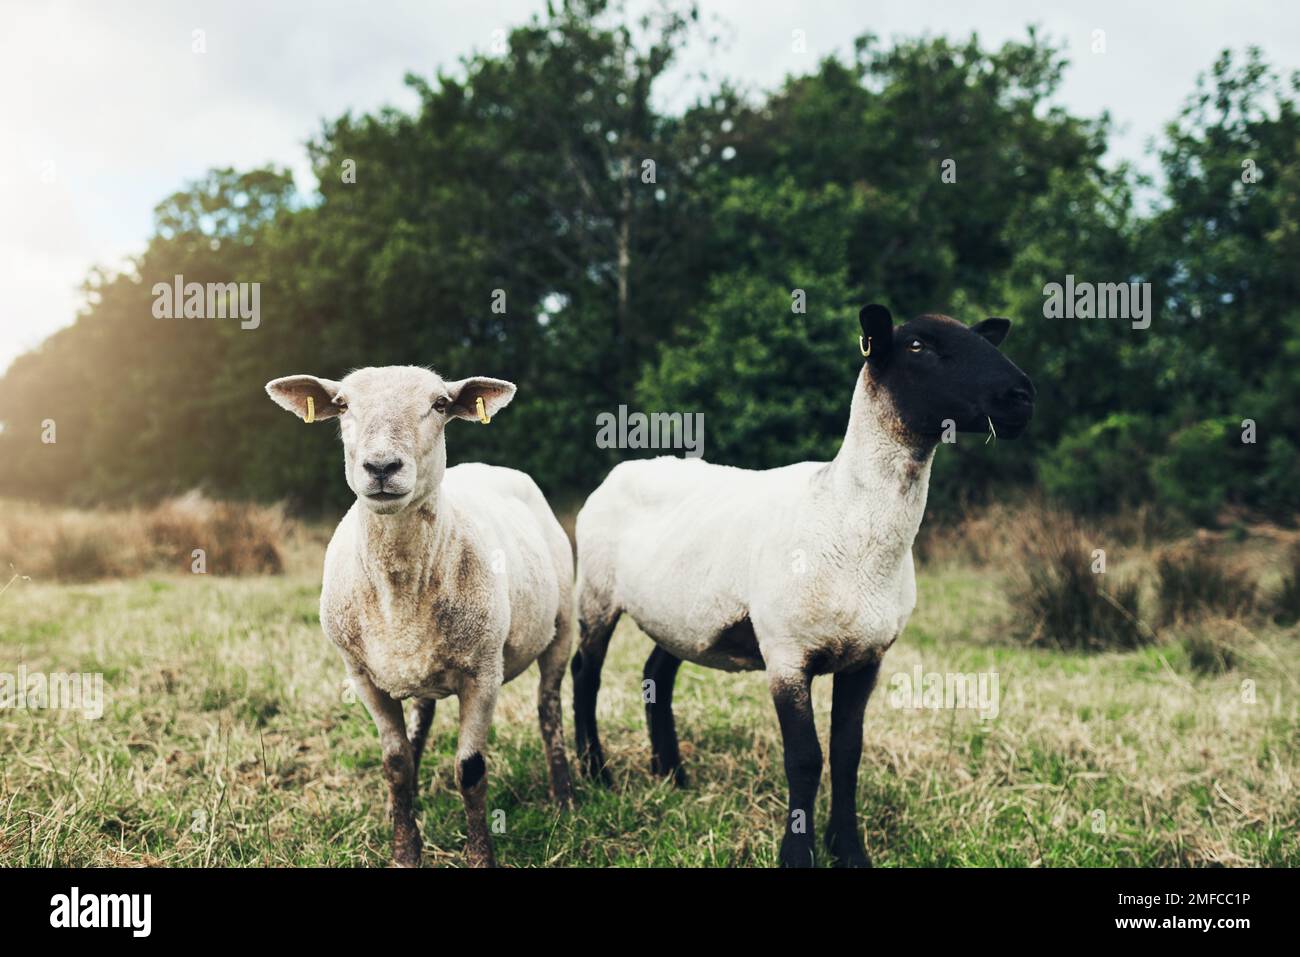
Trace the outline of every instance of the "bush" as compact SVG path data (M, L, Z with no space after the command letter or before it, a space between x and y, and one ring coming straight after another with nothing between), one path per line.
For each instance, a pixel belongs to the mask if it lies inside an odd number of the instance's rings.
M1274 436L1267 445L1264 464L1256 481L1258 498L1263 507L1279 517L1292 515L1300 509L1300 482L1296 481L1300 473L1300 448L1280 436Z
M1230 619L1247 614L1256 606L1256 585L1243 570L1231 568L1201 545L1185 549L1168 551L1157 559L1157 595L1160 625L1166 625L1181 621L1188 621L1214 614Z
M1237 622L1221 619L1210 619L1196 625L1183 636L1183 644L1188 656L1188 663L1193 671L1206 675L1217 675L1226 673L1236 667L1241 658L1240 645L1243 630Z
M1078 526L1064 516L1036 523L1026 535L1020 569L1011 585L1010 601L1019 614L1015 631L1025 641L1061 648L1099 651L1136 648L1154 640L1154 633L1139 619L1139 590L1136 582L1109 580L1106 574L1093 571L1092 549Z
M156 561L161 566L189 572L192 562L192 551L198 547L204 549L208 573L220 574L276 574L284 569L279 545L285 534L285 519L278 508L227 502L213 502L200 496L191 495L161 503L145 516L145 536L156 551Z
M241 503L215 502L193 494L159 503L151 508L114 511L61 509L9 502L0 503L0 566L37 580L86 581L157 571L190 572L195 548L204 549L208 574L275 574L283 570L282 546L291 529L280 508Z
M1122 505L1147 500L1151 491L1146 475L1159 431L1153 420L1146 416L1119 413L1064 437L1053 450L1045 455L1039 465L1039 473L1045 492L1053 499L1072 511L1095 514L1114 511Z
M1150 475L1156 494L1162 501L1194 521L1204 524L1213 523L1222 505L1227 501L1230 490L1245 485L1240 474L1244 447L1239 440L1240 420L1221 417L1202 421L1180 431L1171 438L1166 452L1151 464Z

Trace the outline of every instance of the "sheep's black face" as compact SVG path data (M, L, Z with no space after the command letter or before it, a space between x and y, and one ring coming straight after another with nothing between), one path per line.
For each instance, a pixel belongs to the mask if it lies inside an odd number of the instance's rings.
M944 315L921 315L895 328L887 308L873 305L865 307L860 315L864 338L871 338L871 353L867 361L873 382L888 392L904 429L926 438L941 437L950 426L961 432L987 432L991 424L999 437L1014 438L1022 433L1032 417L1035 389L1029 378L997 349L1011 325L1007 319L991 318L970 327Z

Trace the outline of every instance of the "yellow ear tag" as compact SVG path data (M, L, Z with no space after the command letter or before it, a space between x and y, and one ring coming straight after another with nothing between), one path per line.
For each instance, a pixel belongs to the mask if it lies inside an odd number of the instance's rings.
M485 425L490 423L491 419L486 413L484 401L481 396L476 398L476 406L479 419L480 422Z
M311 396L307 396L307 413L304 421L309 424L314 422L315 415L314 398Z
M859 337L861 355L865 357L870 357L871 353L871 340L868 336L864 347L863 337Z

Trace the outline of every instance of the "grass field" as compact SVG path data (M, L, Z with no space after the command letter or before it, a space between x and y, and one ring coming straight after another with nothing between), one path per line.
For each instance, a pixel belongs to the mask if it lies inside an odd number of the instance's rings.
M1187 647L1175 637L1136 652L1087 654L1023 648L1004 637L1009 614L996 573L947 561L921 570L919 606L907 631L888 656L869 709L859 799L867 846L878 866L965 865L981 866L1300 865L1296 788L1300 763L1297 711L1300 640L1296 631L1261 625L1240 645L1235 669L1209 677L1189 664ZM99 720L53 710L0 710L0 865L344 866L388 864L389 838L376 734L365 709L346 692L340 660L319 629L316 608L319 577L309 556L280 576L167 575L85 585L13 584L0 598L0 670L103 672L107 704ZM505 832L495 837L500 863L513 866L717 866L773 864L786 806L778 730L763 676L682 668L674 703L691 787L680 792L650 776L639 677L651 643L625 619L611 645L599 715L616 785L610 792L580 781L577 811L563 815L550 807L534 707L535 671L507 686L498 707L489 760L489 808L505 812ZM425 864L460 865L465 823L452 776L456 702L441 703L421 774ZM996 719L967 710L917 710L891 707L891 676L920 666L926 672L994 672L1001 691ZM830 680L814 685L822 741L829 728ZM829 806L825 775L816 817L819 833Z

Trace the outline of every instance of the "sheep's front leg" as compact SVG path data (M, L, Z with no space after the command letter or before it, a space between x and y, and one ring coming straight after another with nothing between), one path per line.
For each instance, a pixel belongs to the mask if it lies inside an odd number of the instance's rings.
M467 819L467 861L470 867L494 867L495 862L486 813L487 772L483 752L486 746L501 678L490 676L468 679L459 691L460 722L456 769L456 779L462 795Z
M415 785L415 764L411 746L407 738L401 703L374 685L364 673L354 669L351 673L352 685L372 716L379 733L383 757L383 771L389 787L388 809L393 828L393 855L396 866L415 867L420 863L422 843L412 810Z
M811 676L806 670L769 670L769 682L782 733L784 749L784 763L789 789L789 804L784 837L780 848L779 861L781 867L810 867L814 865L814 806L822 768L822 755L815 726L811 698Z
M871 861L865 850L857 820L856 791L863 739L863 724L866 705L876 680L880 665L879 660L855 672L838 673L834 677L830 747L830 761L832 792L830 821L825 836L826 847L842 867L871 867Z
M415 787L418 792L418 776L421 759L425 746L428 733L436 711L436 699L416 699L412 712L408 738L413 752L413 770L415 777Z

